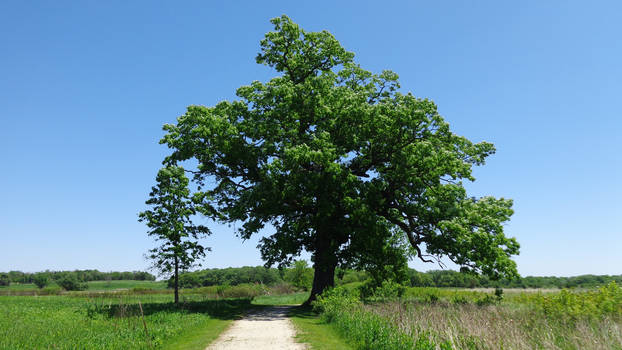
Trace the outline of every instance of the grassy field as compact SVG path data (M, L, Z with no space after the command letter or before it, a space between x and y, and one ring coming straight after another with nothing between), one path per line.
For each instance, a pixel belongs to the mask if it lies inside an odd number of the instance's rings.
M162 290L167 288L167 281L144 281L122 280L116 280L114 281L92 281L87 283L89 291L101 291L116 290L125 289L142 288L151 289Z
M130 296L124 295L119 297L90 298L70 296L0 296L0 349L154 349L203 349L207 343L213 339L233 320L239 317L251 306L250 299L209 300L199 295L185 295L179 308L172 304L170 295L144 295ZM143 309L141 313L139 301Z
M162 290L167 288L167 281L146 281L124 280L112 280L110 281L93 281L87 282L88 291L100 291L123 290L139 288ZM34 292L39 291L38 287L34 284L30 283L26 284L13 283L9 286L4 286L0 287L0 293L7 294L10 292ZM54 282L45 288L60 288Z
M614 283L596 290L569 291L550 290L544 291L506 290L495 295L494 290L474 290L427 288L408 288L401 298L378 298L362 302L357 297L355 288L339 288L324 297L317 310L301 307L292 308L290 316L298 332L297 341L310 344L312 349L430 349L622 349L622 290ZM51 296L0 296L0 349L179 349L203 349L234 320L253 308L274 305L299 305L308 298L308 292L279 295L273 293L246 298L228 298L217 293L216 287L182 290L180 307L173 305L170 290L165 290L162 282L113 281L90 283L88 291ZM222 289L236 295L243 292L256 292L251 285ZM22 284L22 291L33 290Z
M513 291L496 295L482 291L472 291L429 288L410 288L402 299L378 300L374 302L362 303L357 297L345 290L336 290L323 298L319 306L323 319L331 324L358 349L427 349L604 349L622 349L622 289L613 283L595 290L585 291L532 292L520 293Z
M275 305L299 305L308 298L309 292L283 295L264 295L255 297L252 302L250 298L216 298L211 294L197 293L205 289L183 290L180 307L175 307L170 292L161 289L156 293L143 294L132 290L154 284L114 281L108 286L92 282L88 291L49 296L0 296L0 350L43 349L154 349L184 350L203 349L235 320L253 308ZM312 349L349 349L335 330L309 309L296 308L291 317L299 333L297 340L310 344ZM104 293L93 293L89 291L104 291Z

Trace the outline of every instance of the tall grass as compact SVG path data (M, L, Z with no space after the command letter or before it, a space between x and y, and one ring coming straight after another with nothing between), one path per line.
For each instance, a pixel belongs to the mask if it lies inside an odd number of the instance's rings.
M326 321L331 322L356 344L359 349L622 349L622 290L614 283L596 290L587 292L533 293L516 295L502 300L490 294L429 289L417 291L406 299L367 304L360 302L354 294L337 290L322 296L316 304Z

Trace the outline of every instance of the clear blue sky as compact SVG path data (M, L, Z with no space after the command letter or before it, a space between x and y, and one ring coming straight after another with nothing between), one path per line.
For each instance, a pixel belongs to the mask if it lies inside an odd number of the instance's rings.
M221 100L234 98L235 89L254 80L267 80L275 74L254 61L262 35L271 29L269 19L285 13L309 31L329 29L365 68L376 72L388 68L399 73L403 90L435 101L455 132L476 141L492 141L499 151L474 173L479 180L468 186L472 194L514 198L516 212L506 230L522 244L521 255L515 259L522 275L622 274L622 178L622 39L621 2L519 1L503 5L497 1L361 2L240 2L66 1L9 1L0 2L0 119L2 123L0 187L0 271L62 269L136 270L149 266L142 254L155 245L137 219L167 148L158 144L163 123L173 123L189 104L212 105ZM204 267L261 265L255 239L242 244L227 226L213 226L214 234L205 242L215 250L206 257ZM411 264L419 270L434 269L436 265Z

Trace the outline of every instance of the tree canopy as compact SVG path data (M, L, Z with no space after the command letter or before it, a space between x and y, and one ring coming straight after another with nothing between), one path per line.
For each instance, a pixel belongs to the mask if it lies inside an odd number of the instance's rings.
M503 225L513 213L511 200L491 197L475 198L467 195L462 181L473 181L472 166L481 165L496 149L488 142L476 143L453 133L431 100L400 92L397 74L388 70L375 75L354 62L354 54L344 49L328 31L306 32L286 16L272 19L274 30L264 35L256 61L274 69L278 75L265 83L255 81L237 90L238 100L221 102L212 107L192 105L175 123L165 125L166 136L160 141L172 149L164 164L194 160L198 166L192 170L201 212L225 223L239 223L238 234L246 240L269 224L275 232L261 240L259 247L266 264L289 264L303 249L311 253L315 272L311 298L333 284L335 267L368 264L387 252L387 242L401 240L408 243L407 254L426 261L445 256L465 269L494 276L516 277L516 265L510 258L520 250L516 239L504 236Z

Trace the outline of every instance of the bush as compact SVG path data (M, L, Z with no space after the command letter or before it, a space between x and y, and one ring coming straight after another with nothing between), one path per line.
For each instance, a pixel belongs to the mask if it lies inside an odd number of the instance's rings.
M304 260L295 261L291 268L287 269L285 272L284 280L292 284L297 289L306 291L311 289L314 274L313 269L309 268L307 262Z
M262 285L241 284L234 286L228 286L221 291L219 295L226 298L253 298L259 295L265 294L265 287Z
M622 315L622 289L614 281L605 286L595 291L583 292L574 292L564 289L558 293L526 295L521 296L522 302L529 302L535 305L542 312L551 319L566 321L573 321L579 319L586 319L603 318L609 316L620 318Z
M43 289L45 287L49 284L49 277L43 274L35 274L33 278L33 282L39 289Z
M321 313L323 318L326 322L330 322L342 312L360 304L360 301L356 294L342 287L338 287L336 288L332 288L325 291L313 302L313 307L315 311Z
M57 281L58 285L67 291L77 291L86 290L88 287L86 283L80 283L74 275L68 275Z
M405 287L393 281L383 281L379 287L375 285L371 279L366 282L360 288L360 292L361 298L371 300L388 300L395 299L401 297L404 293L406 289Z
M9 286L11 281L10 280L9 275L5 273L1 273L3 274L0 274L0 286Z
M389 322L381 317L365 310L358 297L344 288L338 287L327 291L320 295L314 303L314 309L320 312L323 320L327 322L334 323L341 333L350 340L355 343L355 348L366 349L400 350L405 349L412 349L415 344L411 338Z
M57 286L49 286L44 288L43 288L40 293L42 295L56 295L60 294L61 290L61 288Z
M290 294L295 292L295 288L290 284L285 282L281 283L279 283L275 285L270 288L270 294L278 295L285 294Z

